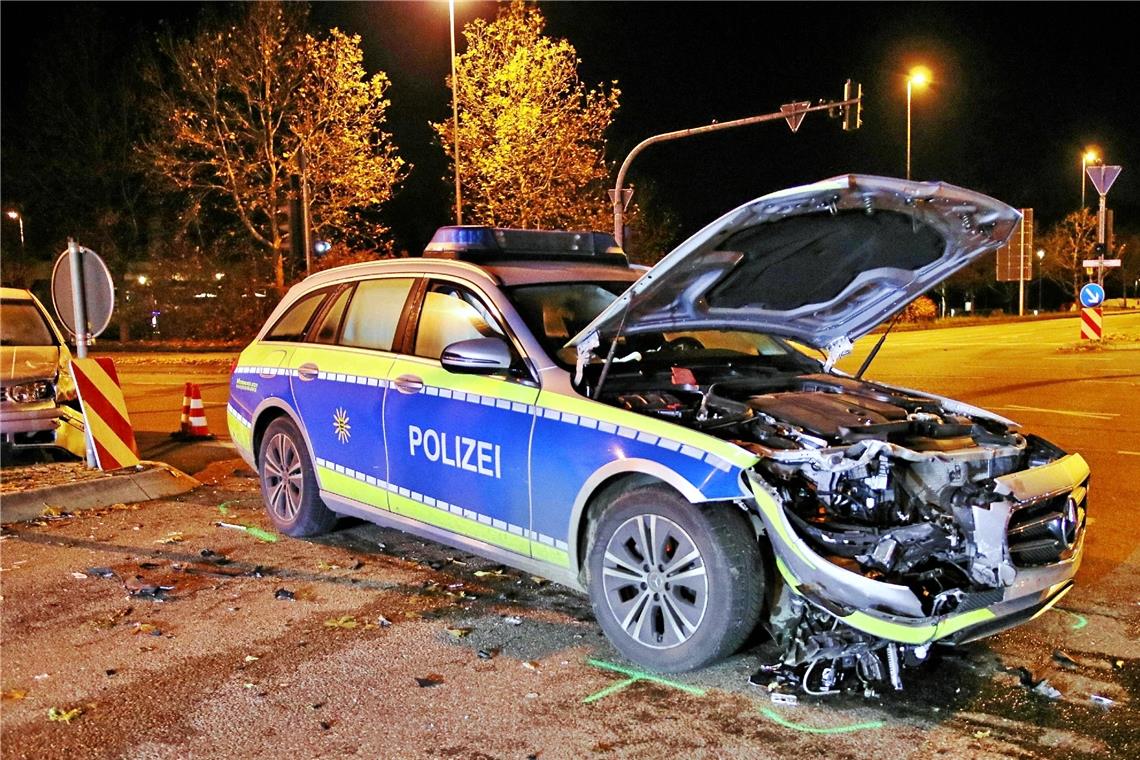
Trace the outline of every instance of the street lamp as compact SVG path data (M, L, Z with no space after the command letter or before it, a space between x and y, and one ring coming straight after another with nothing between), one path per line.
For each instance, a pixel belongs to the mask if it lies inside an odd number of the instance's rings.
M1090 147L1082 155L1082 162L1081 175L1082 179L1081 196L1081 209L1086 208L1086 196L1087 166L1098 162L1100 158L1095 149Z
M11 220L18 221L21 251L21 255L24 256L26 252L25 247L24 224L22 216L17 210L10 210L5 213Z
M462 213L459 142L458 105L457 76L455 63L456 57L455 30L455 0L449 0L451 63L451 76L453 115L454 159L454 179L455 183L456 225L462 225Z
M1039 299L1038 312L1040 313L1043 309L1042 303L1043 301L1043 260L1045 256L1045 250L1040 248L1035 252L1039 262L1038 268L1039 290Z
M906 177L908 181L911 177L911 117L912 91L915 86L921 89L927 85L931 78L930 70L922 66L918 66L911 69L907 77L907 117L906 140Z

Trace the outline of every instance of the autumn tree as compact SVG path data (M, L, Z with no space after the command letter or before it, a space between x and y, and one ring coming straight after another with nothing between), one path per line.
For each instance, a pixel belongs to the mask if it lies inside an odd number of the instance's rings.
M515 0L492 21L477 19L463 28L468 48L456 59L460 178L465 222L528 228L609 228L610 207L606 199L605 133L618 106L619 91L614 83L589 89L579 80L577 51L568 41L544 36L545 19L536 8ZM432 125L453 163L454 124L448 119Z
M1072 300L1076 302L1084 276L1084 270L1081 265L1081 261L1091 257L1097 234L1097 220L1095 215L1084 208L1069 214L1051 228L1037 243L1046 253L1041 265L1043 276L1065 289L1071 288Z
M365 75L358 38L334 29L321 38L307 32L307 6L298 3L260 2L239 5L237 18L229 23L210 22L189 39L161 39L162 62L150 72L155 112L161 127L144 149L157 172L185 194L188 209L211 203L232 215L247 237L271 257L276 287L284 288L286 243L282 234L280 209L287 199L290 175L298 172L298 149L305 148L311 215L315 235L360 246L380 246L387 230L375 214L405 174L406 167L383 127L389 102L385 95L390 84L385 74Z

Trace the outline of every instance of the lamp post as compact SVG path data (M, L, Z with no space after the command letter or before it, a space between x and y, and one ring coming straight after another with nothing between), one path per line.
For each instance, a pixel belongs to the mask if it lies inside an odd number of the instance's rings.
M1086 194L1087 172L1087 166L1096 163L1100 159L1095 149L1089 147L1082 155L1082 161L1081 176L1082 180L1081 189L1081 209L1086 208Z
M453 114L454 160L455 202L456 224L462 225L462 211L460 169L459 137L457 76L455 63L456 57L455 30L455 0L449 0L451 63L451 77Z
M22 256L26 255L25 245L24 222L21 214L15 210L10 210L5 213L11 219L18 222L21 251Z
M930 70L924 67L919 66L913 68L908 75L906 80L907 86L906 151L906 180L911 179L911 150L912 120L911 116L912 108L912 92L914 87L923 88L930 80Z
M1037 249L1036 254L1039 263L1038 268L1039 290L1039 295L1038 314L1043 310L1042 301L1043 303L1043 260L1045 256L1045 249Z

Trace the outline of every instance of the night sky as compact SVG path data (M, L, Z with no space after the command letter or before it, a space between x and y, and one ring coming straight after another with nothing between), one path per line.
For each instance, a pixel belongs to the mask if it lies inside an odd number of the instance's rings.
M943 180L985 192L1016 206L1036 208L1039 225L1047 225L1079 206L1081 148L1095 143L1108 163L1125 166L1109 197L1119 232L1140 228L1140 141L1136 137L1137 63L1135 25L1126 20L1127 4L626 3L542 2L549 35L568 38L580 53L582 79L589 84L618 80L622 104L610 134L609 160L619 162L634 144L655 133L769 112L790 101L840 99L845 78L862 82L865 96L863 128L850 134L823 114L810 114L794 136L781 121L649 148L632 166L632 183L652 182L688 234L734 206L771 191L851 171L903 176L905 166L905 74L919 62L934 71L934 85L915 95L913 107L913 177ZM401 153L415 168L387 212L397 243L409 249L420 245L437 225L450 222L448 165L426 122L450 117L447 75L449 38L447 3L329 3L314 4L313 21L361 35L368 70L385 70L391 79L390 129ZM61 3L2 3L2 89L5 129L21 128L11 123L42 67L66 64L66 54L45 55L70 13ZM183 27L197 16L198 4L101 4L113 37L151 33L161 18ZM460 1L458 23L495 16L495 3Z

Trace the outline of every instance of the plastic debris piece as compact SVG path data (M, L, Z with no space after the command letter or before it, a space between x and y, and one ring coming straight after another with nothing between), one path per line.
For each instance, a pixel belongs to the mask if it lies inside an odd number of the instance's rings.
M39 681L47 679L51 676L47 673L43 673L39 674L33 675L33 679Z
M474 575L481 578L490 576L497 577L504 577L505 573L500 569L493 570L479 570L474 572Z
M83 580L88 578L89 576L81 572L73 571L71 573L71 577L77 580Z
M274 593L275 599L280 600L294 601L297 597L293 591L283 588L278 588Z
M490 660L496 657L501 650L497 648L491 649L480 649L477 653L478 658L482 660Z
M522 619L518 617L512 616L504 616L503 621L506 625L518 626L522 624Z
M112 569L105 567L91 567L86 570L86 574L96 576L101 578L108 579L116 577L116 573Z
M56 707L52 707L48 709L47 714L49 721L58 722L62 722L68 725L73 720L83 714L84 710L82 706L64 710Z
M451 637L458 639L466 637L472 632L472 628L462 627L450 627L445 630Z
M264 542L277 542L278 539L276 535L263 530L254 526L249 526L242 524L229 523L220 521L215 523L216 526L224 528L242 531L255 538Z
M793 694L789 694L778 692L772 692L770 695L770 699L773 704L785 706L798 706L798 697Z
M1061 650L1054 650L1052 656L1053 660L1066 669L1071 670L1075 670L1079 668L1079 663Z
M1032 691L1053 700L1061 699L1062 694L1060 691L1048 683L1047 679L1043 679L1033 687Z
M382 614L377 617L377 624L381 627L389 627L392 625L391 621Z
M351 630L357 627L358 623L353 616L341 616L337 618L331 618L324 621L324 627Z
M536 661L530 660L532 661L524 661L521 665L525 668L536 671L540 670L540 664Z
M1110 708L1116 704L1115 700L1109 698L1098 694L1091 694L1090 699L1093 703L1103 708Z
M1113 662L1113 667L1118 670L1123 669L1125 663L1123 659L1115 659Z
M260 659L258 656L251 655L247 655L243 658L245 663L249 663L254 662Z
M425 677L416 677L415 680L420 687L425 688L434 687L444 683L444 679L442 675L434 673L430 673Z

